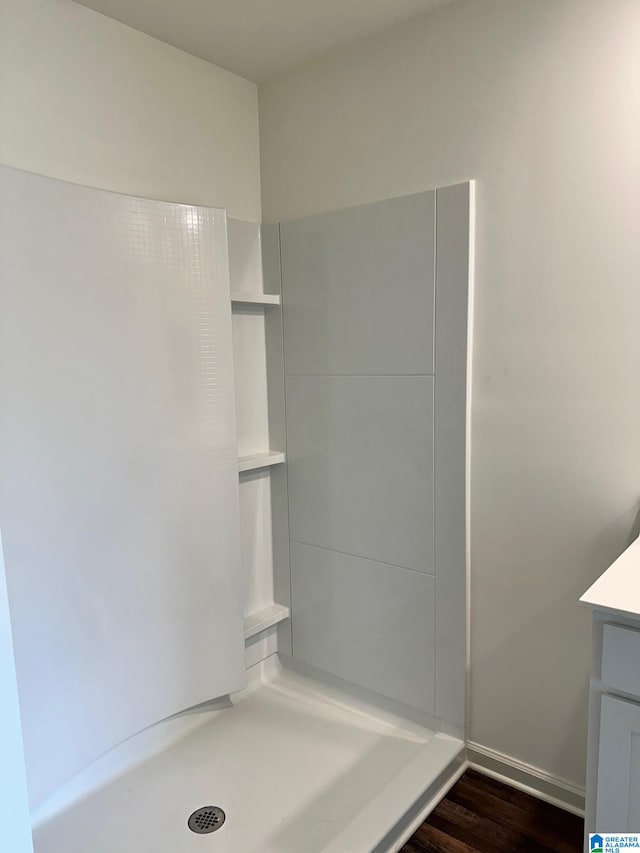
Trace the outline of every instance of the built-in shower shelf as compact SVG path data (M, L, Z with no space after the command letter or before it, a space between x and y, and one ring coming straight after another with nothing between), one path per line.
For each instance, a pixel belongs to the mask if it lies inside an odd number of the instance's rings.
M240 473L250 471L257 470L275 465L284 463L286 459L285 453L280 451L268 451L260 453L238 457L238 469Z
M232 304L238 304L268 306L275 306L280 305L281 300L279 295L275 294L253 293L254 294L244 293L236 293L231 296Z
M250 614L244 618L244 635L246 640L290 617L290 610L288 607L274 603L267 606Z

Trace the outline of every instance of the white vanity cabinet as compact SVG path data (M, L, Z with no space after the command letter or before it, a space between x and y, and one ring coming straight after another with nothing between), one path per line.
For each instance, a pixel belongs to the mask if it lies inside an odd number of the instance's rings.
M596 832L601 834L622 833L640 833L640 540L636 540L592 586L580 600L593 609L593 655L590 685L588 749L585 833Z

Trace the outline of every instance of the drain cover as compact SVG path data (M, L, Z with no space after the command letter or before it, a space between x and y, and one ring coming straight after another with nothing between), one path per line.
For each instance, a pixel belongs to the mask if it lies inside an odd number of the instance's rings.
M226 817L225 813L221 808L214 806L207 806L198 809L192 813L188 820L188 826L191 831L198 834L208 834L217 830L224 824Z

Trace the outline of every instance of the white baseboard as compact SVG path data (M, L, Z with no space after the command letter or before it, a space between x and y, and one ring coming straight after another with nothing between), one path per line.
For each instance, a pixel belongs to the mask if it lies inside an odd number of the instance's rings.
M486 775L496 779L579 816L584 817L585 791L566 780L553 776L538 768L470 741L467 745L468 763L470 767Z

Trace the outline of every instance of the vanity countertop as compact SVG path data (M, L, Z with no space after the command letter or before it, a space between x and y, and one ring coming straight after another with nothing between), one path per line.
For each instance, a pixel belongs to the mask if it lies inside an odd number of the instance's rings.
M631 544L609 568L596 580L580 599L581 603L594 609L632 617L640 618L640 537Z

